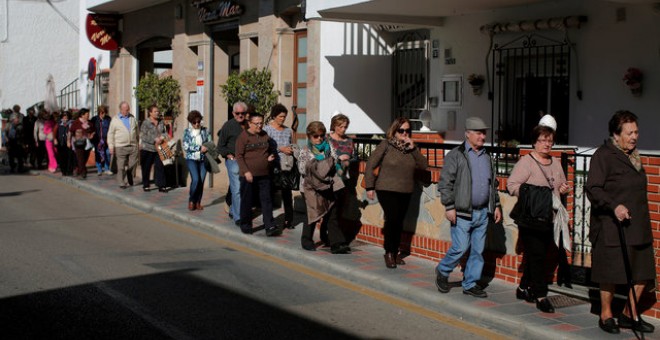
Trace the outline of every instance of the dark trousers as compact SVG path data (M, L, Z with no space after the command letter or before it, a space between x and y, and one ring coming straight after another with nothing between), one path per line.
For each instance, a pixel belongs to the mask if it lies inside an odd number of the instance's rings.
M267 176L254 176L252 183L248 182L244 176L239 177L240 185L240 213L241 229L248 229L252 228L252 210L254 202L253 201L253 190L257 187L259 195L264 224L266 229L274 227L273 210L271 196L271 187L270 178Z
M284 219L285 223L291 224L293 220L293 202L292 191L289 189L277 189L273 191L273 195L276 191L280 191L281 196L282 200L282 204L284 211Z
M46 143L45 141L38 141L38 145L35 150L36 154L36 168L40 168L39 169L43 167L44 160L45 160L47 156Z
M551 229L547 231L541 231L522 227L524 228L519 228L519 235L520 239L523 244L523 250L526 261L521 280L521 287L525 288L525 286L538 298L547 296L548 290L548 285L546 279L546 260L548 247L553 241L553 233Z
M24 159L25 155L23 147L19 142L15 141L9 141L6 145L7 149L8 159L10 167L11 172L17 171L21 172L25 171L24 164Z
M73 162L74 158L72 154L73 151L65 145L57 145L57 161L61 172L63 176L71 176L73 169Z
M398 253L401 240L401 233L403 229L403 223L411 197L411 193L403 193L378 190L377 193L378 199L384 212L384 225L383 229L384 239L384 248L387 253Z
M154 174L156 186L159 188L165 188L166 184L164 171L164 167L157 152L153 152L144 150L140 150L140 157L143 188L148 188L150 185L150 179L151 167L154 166Z
M339 225L339 214L340 210L338 206L338 202L335 198L335 204L331 208L323 217L320 228L321 236L322 240L325 242L324 237L331 247L335 247L346 243L345 237ZM323 233L327 233L327 236L325 238ZM337 193L332 193L335 197Z
M89 157L90 153L90 150L86 150L83 148L77 148L76 146L75 151L77 163L77 173L79 176L86 177L87 175L87 161Z

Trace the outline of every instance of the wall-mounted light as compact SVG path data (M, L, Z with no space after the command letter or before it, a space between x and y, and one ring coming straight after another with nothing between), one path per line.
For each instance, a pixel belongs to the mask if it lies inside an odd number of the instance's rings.
M182 19L183 17L183 6L180 4L176 4L174 8L174 13L175 19Z

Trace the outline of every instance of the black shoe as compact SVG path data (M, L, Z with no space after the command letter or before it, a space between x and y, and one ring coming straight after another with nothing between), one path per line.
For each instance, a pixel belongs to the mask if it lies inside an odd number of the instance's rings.
M253 229L252 228L248 226L246 227L241 226L241 229L242 233L247 234L251 234L253 233Z
M640 318L640 320L636 321L622 313L618 319L618 326L621 328L633 329L635 331L646 333L654 333L654 326Z
M312 251L316 251L316 247L313 241L304 239L302 240L301 241L301 245L304 250Z
M234 222L237 227L239 227L241 226L241 222L240 220L237 220L235 221Z
M474 297L482 298L486 298L488 296L486 292L481 289L478 285L475 285L475 286L467 290L463 289L463 294L470 295Z
M295 227L291 222L287 221L285 221L283 227L287 229L295 229Z
M129 187L126 185L121 185L120 188L122 189L126 189Z
M436 272L436 286L439 292L444 293L448 293L450 290L448 281L448 277L443 275L438 272L437 274Z
M143 187L143 191L145 192L149 192L151 190L147 187Z
M598 324L599 328L600 328L604 331L611 334L618 334L620 333L620 329L616 322L615 322L614 318L608 318L607 320L603 321L599 318Z
M545 313L552 313L556 312L550 301L546 298L539 299L537 299L536 302L536 308Z
M157 190L162 193L167 193L168 191L168 190L162 187Z
M516 290L516 298L520 300L525 300L525 301L530 303L535 302L535 299L532 293L526 288L524 289L520 287L519 286Z
M348 246L341 244L337 245L335 245L331 246L331 253L334 254L350 254L350 249Z
M274 227L267 228L266 231L266 236L272 237L276 236L280 236L282 234L282 230L277 227L273 226Z

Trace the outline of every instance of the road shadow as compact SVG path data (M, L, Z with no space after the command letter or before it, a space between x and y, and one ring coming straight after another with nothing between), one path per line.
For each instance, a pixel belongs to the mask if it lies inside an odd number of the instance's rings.
M0 198L3 197L13 197L31 193L40 192L41 190L34 189L34 190L15 191L11 192L0 192Z
M115 280L103 281L0 299L0 321L3 337L9 339L236 339L355 339L356 337L336 329L221 286L215 285L192 274L193 269L188 269ZM269 296L264 296L263 300L267 301Z

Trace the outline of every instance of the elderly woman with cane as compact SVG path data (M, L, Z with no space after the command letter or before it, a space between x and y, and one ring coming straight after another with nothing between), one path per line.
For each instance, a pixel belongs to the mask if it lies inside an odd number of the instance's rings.
M654 332L654 327L640 318L637 304L646 284L654 280L656 275L654 259L653 242L647 196L647 180L645 171L641 163L639 152L636 147L639 135L637 116L629 111L617 111L609 121L609 131L610 137L593 155L586 185L587 195L591 203L591 220L589 238L593 245L591 280L600 284L601 308L599 326L603 331L613 334L619 333L621 327L644 333ZM628 302L616 322L611 308L616 284L628 284L630 288L628 295Z

